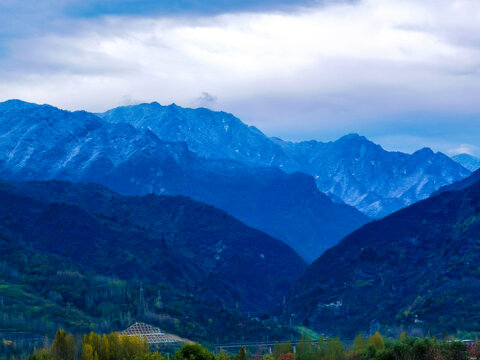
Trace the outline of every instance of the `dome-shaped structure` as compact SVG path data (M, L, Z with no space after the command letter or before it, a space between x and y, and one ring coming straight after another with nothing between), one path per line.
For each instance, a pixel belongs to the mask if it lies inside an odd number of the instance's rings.
M144 337L146 338L149 345L158 344L172 344L176 343L181 342L181 339L173 335L168 334L164 332L159 328L140 322L136 322L128 328L120 333L122 335Z

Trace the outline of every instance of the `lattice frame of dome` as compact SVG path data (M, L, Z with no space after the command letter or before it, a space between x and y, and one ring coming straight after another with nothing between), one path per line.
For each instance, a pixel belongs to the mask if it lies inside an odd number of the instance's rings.
M120 333L122 335L144 337L147 339L148 344L171 344L176 343L179 341L171 335L165 333L160 329L144 323L136 322L128 328Z

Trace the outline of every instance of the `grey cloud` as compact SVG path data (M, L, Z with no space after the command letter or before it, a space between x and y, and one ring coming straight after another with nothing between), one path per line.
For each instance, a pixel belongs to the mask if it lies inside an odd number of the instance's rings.
M466 36L480 27L466 15L461 31L449 23L444 31L437 25L445 22L442 16L427 27L423 22L399 24L383 30L388 34L405 26L408 31L387 35L387 46L377 46L384 38L375 38L376 32L360 37L350 28L361 22L360 31L383 19L369 18L368 6L362 10L361 2L352 7L344 6L324 15L321 7L293 14L299 20L285 19L292 28L278 36L271 26L285 27L277 19L285 20L276 12L258 16L254 14L228 15L224 17L185 17L180 20L155 16L139 10L132 17L128 7L114 14L122 17L105 18L109 7L90 12L88 0L83 10L75 11L75 2L61 1L57 11L46 5L38 13L52 21L44 28L28 24L21 35L6 31L0 41L0 99L15 98L51 104L71 109L86 108L93 111L101 111L114 106L136 103L136 99L189 106L204 106L231 112L270 135L297 140L311 138L330 141L346 133L356 132L385 142L391 148L406 146L398 134L410 139L411 149L431 144L441 150L458 148L462 144L480 144L480 106L477 95L480 91L478 72L480 57L475 35ZM336 27L317 30L317 24L334 22L346 12L347 16ZM316 31L331 33L322 45L311 33ZM33 10L22 19L36 22ZM308 18L311 12L319 12L318 18ZM0 10L0 25L5 17L13 14L2 15ZM449 137L448 143L440 142L441 137ZM263 4L274 7L272 0Z
M195 106L202 107L212 107L216 104L217 100L217 97L212 95L207 92L203 92L194 102Z

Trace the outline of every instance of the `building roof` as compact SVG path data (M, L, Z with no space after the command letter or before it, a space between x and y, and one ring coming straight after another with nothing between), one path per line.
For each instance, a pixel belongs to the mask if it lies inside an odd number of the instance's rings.
M148 344L157 344L176 343L180 341L177 338L171 335L164 332L160 329L144 323L136 322L128 328L120 333L122 335L144 337L146 337Z

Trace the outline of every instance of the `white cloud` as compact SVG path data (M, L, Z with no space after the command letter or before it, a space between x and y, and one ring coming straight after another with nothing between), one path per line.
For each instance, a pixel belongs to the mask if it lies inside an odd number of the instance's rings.
M446 153L450 155L466 154L473 155L478 152L478 146L470 145L472 144L461 144L457 147L446 150Z
M70 23L79 31L57 32L10 43L9 57L2 61L0 97L5 99L14 97L73 109L82 108L97 111L125 103L125 94L142 101L174 102L180 105L195 105L201 93L217 94L211 106L232 112L272 134L307 133L310 129L318 133L365 132L390 118L410 113L424 113L479 114L480 70L480 2L473 0L429 0L417 1L367 0L357 3L305 8L289 13L240 13L206 17L162 18L111 17ZM392 122L392 132L398 125Z

